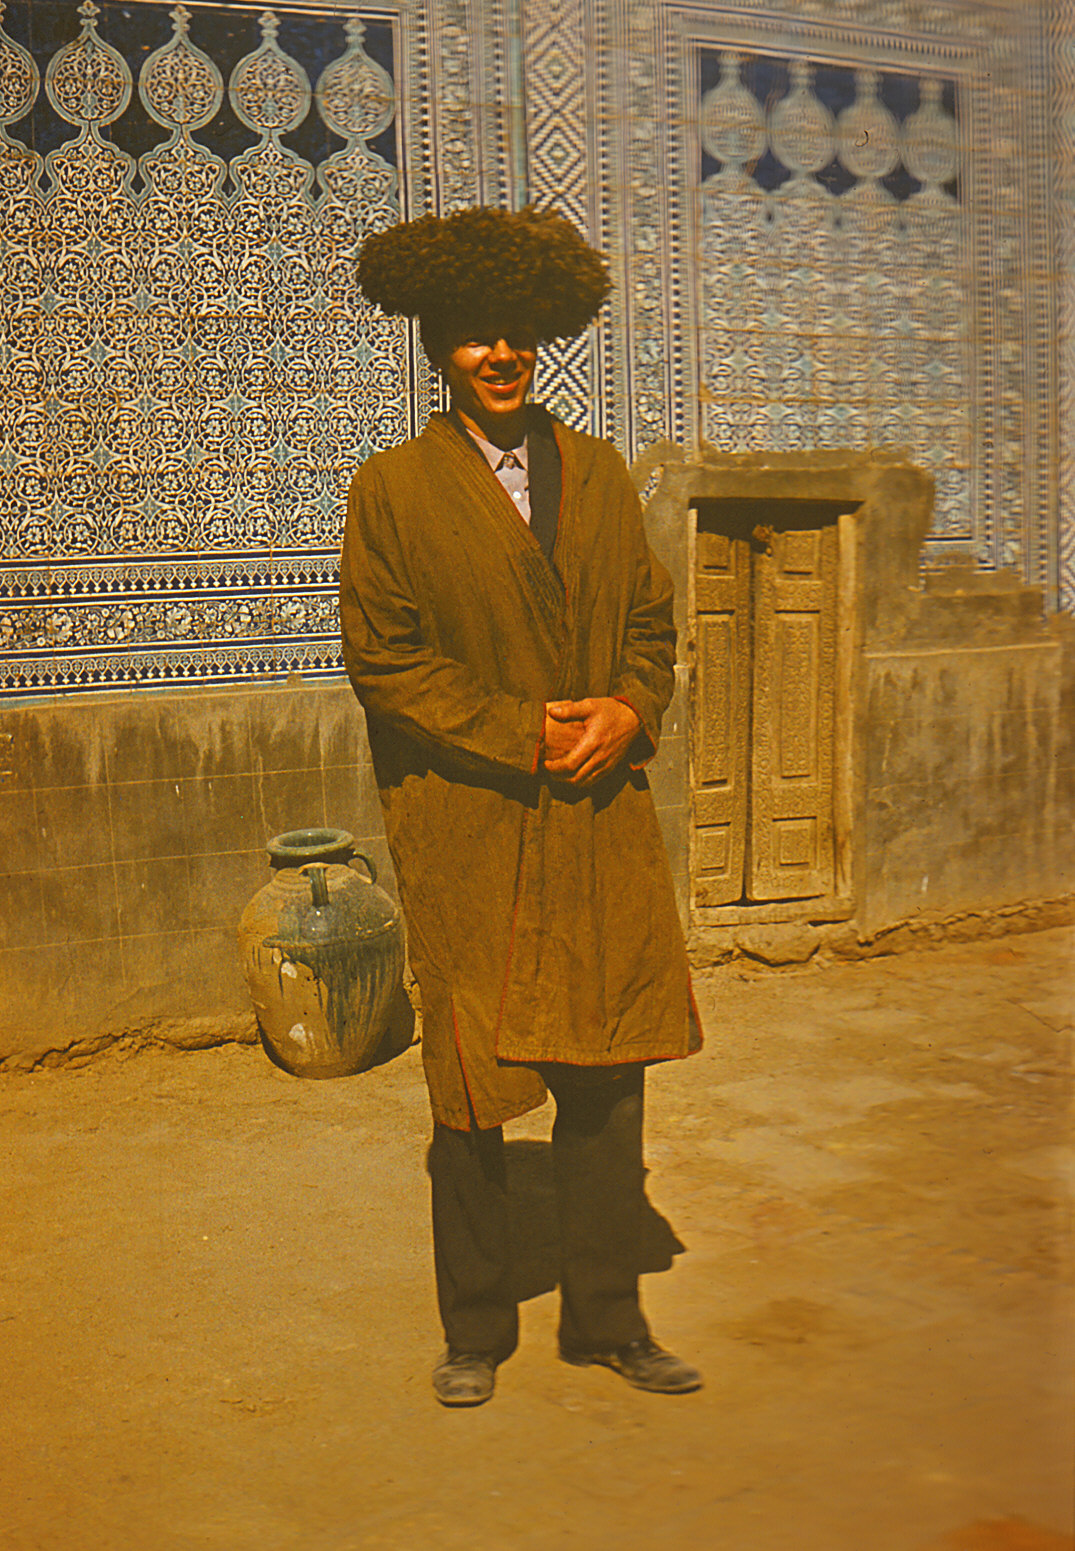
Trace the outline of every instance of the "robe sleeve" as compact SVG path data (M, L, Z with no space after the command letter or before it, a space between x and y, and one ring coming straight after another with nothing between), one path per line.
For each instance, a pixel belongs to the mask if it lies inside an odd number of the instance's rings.
M364 466L351 483L341 565L340 613L344 662L355 693L367 713L468 766L490 766L534 775L541 759L545 715L544 704L516 698L482 681L467 665L433 651L423 635L421 616L386 492L376 471Z
M632 593L622 650L611 692L613 697L632 707L642 724L627 756L632 768L637 769L654 757L659 743L661 720L672 696L675 683L676 632L673 614L673 585L670 576L649 548L644 529L640 503L625 468L621 464L624 488L624 563L632 568Z

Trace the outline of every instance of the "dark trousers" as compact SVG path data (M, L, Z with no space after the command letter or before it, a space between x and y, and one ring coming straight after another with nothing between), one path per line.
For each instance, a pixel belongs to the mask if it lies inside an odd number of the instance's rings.
M560 1232L561 1346L586 1350L611 1349L649 1334L638 1297L638 1244L644 1197L642 1146L644 1066L635 1064L606 1068L576 1068L545 1064L539 1069L558 1105L551 1141ZM513 1278L503 1134L501 1129L460 1131L436 1124L428 1157L432 1188L434 1254L439 1307L448 1345L457 1351L490 1353L500 1362L514 1350L519 1330Z

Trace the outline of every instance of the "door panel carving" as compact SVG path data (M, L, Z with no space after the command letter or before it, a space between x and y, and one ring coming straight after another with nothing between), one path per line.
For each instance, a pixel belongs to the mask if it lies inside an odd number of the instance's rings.
M693 742L692 788L694 795L692 866L696 902L712 906L740 898L745 857L748 792L747 773L750 703L750 555L747 543L723 534L701 532L697 534L695 587L697 626L692 723L704 731Z
M746 897L757 900L816 896L834 891L835 887L832 808L836 622L836 527L774 534L770 551L754 555L750 850Z

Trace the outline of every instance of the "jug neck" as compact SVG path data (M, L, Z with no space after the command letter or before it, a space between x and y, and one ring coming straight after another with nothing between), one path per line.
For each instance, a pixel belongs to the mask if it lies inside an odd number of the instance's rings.
M283 833L270 840L266 848L272 869L300 868L313 863L346 865L354 855L355 843L352 834L341 829L311 828Z

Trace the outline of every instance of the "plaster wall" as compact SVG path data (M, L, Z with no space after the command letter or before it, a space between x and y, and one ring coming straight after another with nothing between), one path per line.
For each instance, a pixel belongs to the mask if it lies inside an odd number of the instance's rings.
M1051 898L1075 889L1073 773L1064 727L1071 706L1062 702L1065 661L1059 643L1051 639L1004 646L975 644L972 633L966 645L880 653L867 657L864 720L865 787L860 859L865 885L858 919L866 935L927 913L940 918L971 911L986 912L1021 901Z
M244 692L117 696L86 703L15 708L0 712L0 832L5 836L0 866L0 1062L32 1063L54 1051L85 1052L122 1037L196 1045L256 1037L239 964L235 930L245 902L270 877L263 844L273 835L292 828L328 825L349 830L378 869L380 884L395 892L360 711L349 685L283 686Z
M1072 720L1075 632L1070 614L1045 615L1041 593L1008 571L985 573L958 559L915 575L913 551L928 519L908 505L886 544L884 510L867 508L861 536L859 569L871 568L861 590L863 606L855 762L861 809L855 838L859 930L868 937L903 922L1009 909L1020 902L1067 898L1075 888L1075 728Z

